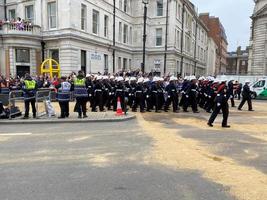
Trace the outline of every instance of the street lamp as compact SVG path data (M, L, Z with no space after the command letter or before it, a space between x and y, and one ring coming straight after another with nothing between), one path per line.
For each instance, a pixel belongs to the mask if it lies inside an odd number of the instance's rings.
M147 5L149 2L149 0L142 0L142 2L144 5L144 21L143 36L143 61L141 66L141 70L144 74L145 70L145 56L146 40L146 29L147 13Z

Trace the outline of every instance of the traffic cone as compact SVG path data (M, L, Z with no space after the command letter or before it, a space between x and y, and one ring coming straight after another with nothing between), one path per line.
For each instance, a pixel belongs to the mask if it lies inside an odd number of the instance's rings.
M120 97L118 97L117 102L117 107L116 116L122 116L124 114L122 110L121 104Z

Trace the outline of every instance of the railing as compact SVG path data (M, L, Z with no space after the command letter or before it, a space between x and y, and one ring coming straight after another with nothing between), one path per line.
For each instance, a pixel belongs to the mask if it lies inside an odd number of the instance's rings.
M19 112L13 112L15 113L11 112L14 110L11 108L15 108L16 102L19 101L23 101L24 103L23 91L19 90L15 91L11 91L9 94L9 106L8 104L9 110L9 119L12 119L12 116L19 114Z
M40 90L36 92L36 114L37 118L45 115L46 114L48 113L46 111L42 112L40 112L39 103L40 102L45 104L45 101L51 101L51 90L47 89L45 90Z
M36 35L40 35L41 31L41 30L40 26L36 25L24 24L19 25L15 23L5 22L1 24L0 25L0 32L3 34L19 34Z

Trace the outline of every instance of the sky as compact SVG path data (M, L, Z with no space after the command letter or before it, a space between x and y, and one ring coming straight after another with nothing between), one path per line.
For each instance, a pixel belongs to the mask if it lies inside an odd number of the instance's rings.
M228 51L235 51L237 48L237 46L241 46L243 50L249 45L250 31L251 21L250 17L253 13L254 5L254 0L190 0L197 8L199 13L205 12L209 12L213 16L219 17L225 29L228 40L229 45L228 46Z

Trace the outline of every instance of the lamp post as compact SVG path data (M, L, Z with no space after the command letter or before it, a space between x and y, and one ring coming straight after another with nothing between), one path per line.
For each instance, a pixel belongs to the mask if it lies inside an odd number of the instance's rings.
M146 40L146 29L147 13L147 5L149 2L149 0L142 0L142 2L144 5L144 21L143 36L143 61L141 66L141 70L144 74L145 70L145 56Z

